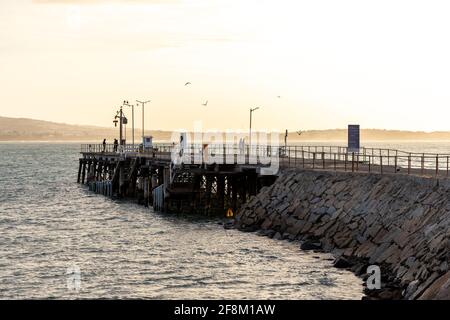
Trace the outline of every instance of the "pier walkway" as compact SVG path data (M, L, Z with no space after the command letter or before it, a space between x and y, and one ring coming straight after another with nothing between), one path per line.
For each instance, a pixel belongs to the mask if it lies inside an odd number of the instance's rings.
M273 184L278 174L278 169L299 168L318 170L388 174L405 174L445 179L449 178L450 154L413 153L390 149L363 148L358 152L350 152L346 147L328 146L259 146L215 145L188 144L181 149L179 145L169 144L154 144L151 149L144 150L139 146L120 146L96 144L82 144L77 181L88 185L91 190L110 196L137 198L139 202L149 205L161 211L223 213L230 209L235 210L251 196L257 194L261 188Z

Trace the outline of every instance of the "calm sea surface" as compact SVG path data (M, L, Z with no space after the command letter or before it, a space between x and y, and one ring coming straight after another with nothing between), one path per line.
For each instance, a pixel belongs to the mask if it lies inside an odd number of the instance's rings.
M205 219L175 215L158 214L147 208L128 202L115 201L89 192L75 182L78 166L79 144L0 143L0 298L115 298L178 299L360 299L362 295L362 282L351 273L333 268L329 255L300 251L298 243L274 240L254 234L230 230L225 231L217 219ZM450 152L450 143L433 143L429 151ZM410 145L399 148L410 150L414 147L423 151L422 146Z

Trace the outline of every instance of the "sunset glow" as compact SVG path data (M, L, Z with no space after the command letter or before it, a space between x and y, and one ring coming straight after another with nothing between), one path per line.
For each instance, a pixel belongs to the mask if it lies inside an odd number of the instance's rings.
M248 128L248 108L261 105L261 110L255 114L254 128L306 129L345 128L348 123L360 123L363 128L397 129L434 131L449 130L450 106L450 45L447 39L450 5L443 1L300 1L276 0L82 1L44 1L2 0L0 4L0 85L0 116L23 117L70 123L111 126L115 110L123 99L152 99L146 121L152 129L171 129L191 126L195 120L203 121L205 128ZM185 88L185 81L193 84ZM209 105L201 106L208 99Z

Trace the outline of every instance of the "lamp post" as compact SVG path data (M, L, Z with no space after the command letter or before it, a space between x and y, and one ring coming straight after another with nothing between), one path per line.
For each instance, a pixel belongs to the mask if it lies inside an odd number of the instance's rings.
M249 145L251 145L252 133L252 113L257 110L261 108L257 107L255 108L250 108L250 122L249 139Z
M144 143L145 130L144 128L145 122L144 113L145 105L146 103L150 103L151 102L150 100L144 101L135 100L137 101L135 102L142 104L142 143Z
M119 111L116 112L116 115L113 122L116 127L117 127L117 122L119 122L119 140L120 138L119 144L122 145L123 145L123 122L124 116L122 107L121 105ZM120 120L117 120L118 119Z
M135 142L134 139L134 105L130 105L128 101L124 101L124 103L123 104L132 108L132 139L133 151L134 149Z

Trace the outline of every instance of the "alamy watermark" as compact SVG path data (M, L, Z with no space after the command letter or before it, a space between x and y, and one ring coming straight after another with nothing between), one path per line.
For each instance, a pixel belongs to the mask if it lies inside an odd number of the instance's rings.
M67 268L66 273L66 281L67 289L70 291L75 292L79 292L81 288L81 273L80 268L76 265L72 265Z
M260 167L260 173L263 175L272 175L277 174L280 166L280 157L283 153L283 147L280 147L280 135L278 132L260 131L251 133L233 130L227 130L223 132L215 131L203 132L201 121L194 122L194 129L191 134L185 130L180 130L173 132L171 140L173 144L171 159L175 165L186 164L196 164L200 165L223 164L256 165Z
M366 286L368 290L377 290L381 289L381 270L379 266L375 265L369 265L367 269L367 274L369 275L366 281Z

